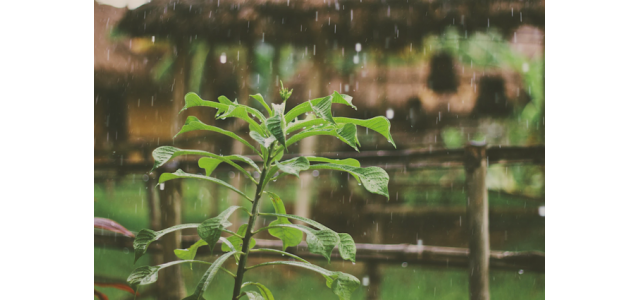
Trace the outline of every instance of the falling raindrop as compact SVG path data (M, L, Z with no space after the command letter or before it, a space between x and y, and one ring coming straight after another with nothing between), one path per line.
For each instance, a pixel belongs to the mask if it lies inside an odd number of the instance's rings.
M227 62L227 58L226 53L223 52L220 57L220 61L223 65L224 64Z

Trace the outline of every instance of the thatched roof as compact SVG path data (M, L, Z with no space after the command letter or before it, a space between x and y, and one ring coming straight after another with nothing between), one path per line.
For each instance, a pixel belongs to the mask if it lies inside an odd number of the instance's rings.
M219 43L249 43L263 40L271 44L286 43L307 46L322 44L332 47L334 43L349 48L359 42L368 47L391 50L420 45L427 34L437 34L452 26L463 32L483 31L490 27L496 27L507 36L520 26L527 24L544 29L544 1L539 0L525 1L490 1L460 0L456 1L438 0L431 1L397 0L378 1L362 0L337 1L333 0L295 1L280 0L246 1L215 0L199 1L186 1L156 0L127 12L118 25L119 29L133 36L190 37L206 38Z
M108 86L121 82L128 78L136 77L140 79L147 79L151 65L147 56L134 53L130 50L130 39L114 39L111 35L112 31L120 20L127 12L127 8L118 8L107 5L102 5L94 1L94 74L96 84Z

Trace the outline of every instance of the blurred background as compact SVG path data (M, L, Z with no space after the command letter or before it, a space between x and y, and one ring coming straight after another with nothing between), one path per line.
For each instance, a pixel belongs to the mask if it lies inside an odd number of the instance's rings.
M258 109L263 108L248 95L261 93L267 102L279 101L279 82L294 90L286 108L336 92L351 95L357 110L344 106L333 105L333 115L364 119L380 115L389 119L395 147L379 134L359 127L360 153L331 137L307 138L290 148L290 152L361 160L363 166L379 166L388 171L390 200L367 192L344 172L314 171L272 182L269 187L283 198L287 211L316 220L339 232L349 233L358 244L405 245L386 251L359 251L356 265L335 258L331 263L308 256L324 268L352 273L363 283L352 299L468 299L469 271L465 254L469 245L463 148L469 141L485 141L489 152L486 186L489 202L489 238L492 255L489 281L492 299L545 299L544 255L545 245L544 89L545 1L348 0L176 1L103 0L94 2L94 216L112 219L134 233L146 227L157 230L181 223L198 223L216 215L230 205L245 205L236 195L209 183L186 180L170 182L156 189L159 172L148 173L153 163L151 151L162 144L223 154L250 154L243 145L225 136L197 131L172 139L189 115L195 115L203 122L233 131L249 141L247 123L215 119L216 109L192 109L178 115L188 91L212 101L222 95ZM130 238L95 229L94 261L96 289L110 299L134 299L132 294L108 285L123 283L134 267L176 260L171 242L185 248L198 239L195 231L186 230L155 246L134 265ZM301 269L267 268L248 273L247 281L259 280L269 287L277 299L337 299L319 275ZM180 299L192 292L206 268L185 266L162 273L157 284L140 288L141 299ZM204 296L208 299L228 299L233 291L231 278L218 275ZM213 176L250 191L251 182L230 168L219 167ZM190 173L200 173L194 157L173 162L164 172L180 168ZM239 213L232 218L232 230L245 221ZM214 260L203 247L197 259ZM263 201L261 211L274 211L269 201ZM274 258L252 256L252 262ZM273 239L269 234L259 234L258 239Z

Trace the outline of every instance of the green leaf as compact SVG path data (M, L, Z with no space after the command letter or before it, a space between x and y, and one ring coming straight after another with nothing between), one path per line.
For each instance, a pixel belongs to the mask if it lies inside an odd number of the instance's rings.
M385 137L389 141L387 142L391 143L395 148L396 146L394 142L390 133L390 124L389 120L385 117L381 116L378 116L373 118L365 120L355 119L351 118L337 117L336 116L335 121L339 123L351 123L360 126L366 127L375 131L379 133Z
M331 164L317 164L309 166L309 170L322 169L336 170L348 172L359 180L369 192L385 196L389 200L388 188L389 176L382 168L376 167L359 168L345 165Z
M344 124L343 126L341 123L336 131L337 135L338 133L338 138L345 143L352 147L357 151L359 152L357 146L360 146L360 144L357 137L357 127L353 124Z
M242 293L239 298L242 298L242 296L248 296L246 297L250 300L264 300L260 293L253 291L246 291Z
M330 256L333 249L339 242L339 237L337 233L331 230L327 229L319 230L315 230L301 225L293 224L277 224L276 227L294 228L299 230L305 233L307 237L306 240L310 252L313 253L320 254L324 257L330 262Z
M181 129L174 137L175 139L179 135L183 133L199 130L203 130L216 132L230 137L240 142L250 148L257 153L259 153L249 142L230 131L224 130L214 126L209 125L204 123L194 116L190 116L186 119L185 123Z
M249 96L257 100L260 104L261 103L271 117L273 115L272 111L265 101L262 95L258 93L259 94L251 95Z
M341 165L345 165L355 167L360 167L360 163L358 160L350 158L344 159L332 159L321 157L309 156L305 156L309 161L310 162L320 162L336 164Z
M323 125L327 124L327 121L315 117L315 116L311 114L310 113L305 120L297 121L299 120L289 123L287 126L286 132L288 134L301 129L305 130L307 127L311 128L319 125Z
M245 121L254 126L254 128L260 128L260 126L253 118L249 117L249 114L256 116L260 119L261 122L264 122L266 119L263 114L256 110L247 106L239 104L232 103L228 105L226 112L218 116L217 115L217 119L221 119L223 120L230 117L236 117L241 119Z
M316 105L324 99L329 97L333 103L337 103L351 106L352 108L357 109L351 102L353 97L346 95L342 95L334 91L332 95L325 97L321 98L317 98L310 101L312 103L306 102L302 103L290 110L285 116L285 120L287 124L303 113L309 112L313 111L311 105Z
M288 256L297 260L307 263L309 263L309 262L293 254L279 250L262 248L263 249L254 249L249 251L252 252L269 252L276 253L280 254L284 256Z
M247 224L243 224L238 228L237 233L239 235L243 237L243 238L236 236L235 235L227 238L227 239L234 249L232 249L229 245L225 244L221 245L221 251L226 252L238 250L238 251L242 249L243 239L245 236L247 228ZM254 248L256 244L256 240L253 238L250 239L249 249L250 249ZM239 254L236 254L236 260L239 260Z
M277 161L275 163L279 170L285 173L293 175L299 177L299 172L308 169L310 165L308 159L304 157L298 157L293 159L285 161L281 163Z
M208 219L201 223L197 228L197 232L200 238L207 242L209 248L212 253L216 243L220 237L223 229L231 225L231 223L227 221L230 215L236 210L243 207L237 206L231 206L217 216L213 218Z
M221 118L232 117L237 117L247 122L252 126L260 128L260 125L248 115L250 114L259 118L261 122L265 121L264 115L257 110L247 106L231 102L226 97L222 96L217 99L222 103L213 102L213 101L202 100L197 94L190 92L185 95L185 105L181 112L189 108L200 106L209 107L218 109L217 116Z
M147 285L156 282L158 278L158 271L162 268L159 266L143 266L137 268L131 273L127 279L127 283L131 286L133 290L137 291L138 285Z
M168 180L189 178L198 179L209 181L219 184L228 188L239 194L252 202L252 199L231 185L225 182L218 179L206 176L186 173L179 168L176 172L172 173L164 173L160 176L158 184L168 181Z
M330 230L329 228L320 223L310 219L295 215L290 214L270 213L260 213L261 216L274 216L280 218L286 218L298 220L304 222L313 226L319 229L325 229Z
M225 162L228 160L233 161L240 161L248 164L254 168L260 173L261 173L259 168L254 161L247 157L239 155L231 155L223 157L227 160L225 160L222 160L218 158L204 157L199 159L198 163L199 167L205 169L206 176L210 176L217 167L221 162ZM243 172L246 176L251 174Z
M220 256L208 269L204 274L197 286L193 294L183 299L184 300L200 300L204 298L202 296L215 275L222 265L227 259L238 251L232 251L234 252L229 252Z
M283 251L289 247L293 247L298 245L302 241L303 237L303 233L299 230L292 228L281 227L275 228L268 229L269 233L273 236L282 240L283 244ZM270 192L266 192L270 197L273 205L277 214L286 215L286 211L283 202L279 196L275 194ZM276 220L271 222L268 226L273 226L283 224L293 224L285 217L278 217Z
M226 156L222 156L211 153L206 151L198 150L186 150L177 148L170 146L163 146L156 148L152 153L153 158L154 156L155 162L152 171L159 167L163 165L170 160L176 157L183 155L195 155L209 157L217 159L222 161L232 166L248 177L253 178L250 173L249 173L242 167L233 162L233 160L241 161L249 164L257 168L256 164L246 157L243 157L238 155Z
M158 278L158 272L162 269L175 265L183 263L193 263L193 262L205 264L210 264L209 262L193 260L186 260L182 261L174 261L163 264L156 266L144 266L136 268L129 276L127 279L127 282L133 289L137 291L138 286L143 285L147 285L156 282Z
M315 105L310 101L309 102L310 105L313 111L316 115L322 119L327 121L332 124L336 124L332 116L331 107L332 101L330 97L325 97L319 102Z
M220 163L224 162L223 161L219 159L207 157L203 157L198 160L198 166L201 168L205 169L205 174L206 176L210 176Z
M275 136L271 135L267 138L266 138L259 133L255 131L250 131L250 137L260 144L261 145L266 148L270 148L269 147L272 143L276 141L276 140Z
M188 248L186 249L176 249L174 250L174 254L179 258L183 260L192 260L195 258L197 251L198 248L208 244L203 239L199 240ZM192 264L190 264L190 269L192 269Z
M351 295L360 285L360 281L355 277L349 274L344 273L340 272L333 272L332 276L328 277L326 283L339 298L341 300L350 300Z
M268 130L276 139L279 142L286 147L286 137L284 131L285 128L283 122L282 115L276 114L276 115L266 120L266 125Z
M274 300L273 294L271 292L267 287L260 283L254 282L246 282L242 284L241 288L244 288L248 286L253 285L255 286L259 289L262 296L265 300Z
M357 147L359 143L357 139L357 133L356 126L352 124L345 124L331 125L327 124L322 126L314 127L301 131L293 136L287 140L286 144L287 146L299 141L300 140L307 137L319 135L327 135L336 137L353 148L358 151Z
M356 255L356 248L355 243L353 239L349 234L345 233L338 233L340 241L338 245L339 252L341 256L344 260L349 260L355 263Z
M228 105L211 101L201 99L196 93L190 92L185 95L185 105L180 112L192 107L198 107L200 106L205 107L209 107L217 109L220 111L226 111Z
M327 270L312 264L302 262L290 261L276 261L270 262L263 263L249 267L248 269L250 269L262 266L277 265L286 265L304 268L320 273L326 280L326 285L338 296L340 300L350 300L351 294L360 286L360 281L352 275L340 272L335 272Z
M134 253L134 265L141 256L145 254L149 246L152 242L156 241L166 234L171 232L188 228L196 228L199 224L181 224L163 230L157 231L158 232L148 229L143 229L139 231L135 238L133 243Z

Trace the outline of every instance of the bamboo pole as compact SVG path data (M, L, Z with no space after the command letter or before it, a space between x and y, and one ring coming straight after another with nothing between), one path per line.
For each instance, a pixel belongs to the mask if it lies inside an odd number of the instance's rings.
M188 43L184 40L178 39L175 43L176 58L174 68L173 103L173 108L172 131L177 133L184 122L184 115L177 114L184 105L184 97L186 89L187 81ZM159 192L160 228L168 228L182 223L181 218L182 199L181 196L180 181L167 181ZM186 291L182 277L180 265L165 270L167 271L159 274L159 280L160 284L159 295L164 299L183 299L186 295ZM181 247L182 236L180 231L176 231L168 234L161 240L162 248L162 258L163 262L167 262L175 260L175 255L173 250ZM172 172L176 170L164 168L163 172Z
M468 207L467 212L469 227L469 292L470 300L489 300L489 265L490 251L489 243L488 192L486 186L487 160L486 151L486 143L477 143L471 142L465 148L465 156L464 161L466 173L466 180L468 200Z

